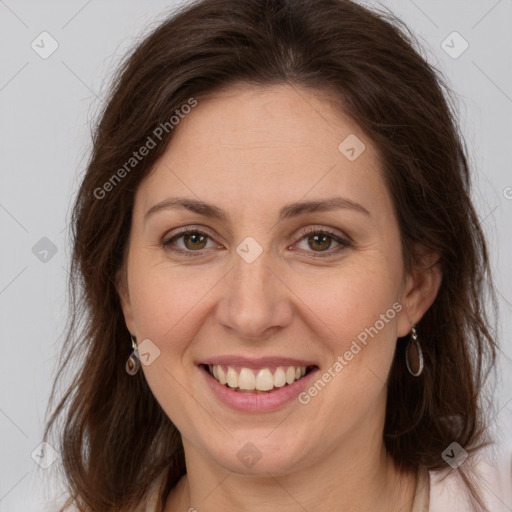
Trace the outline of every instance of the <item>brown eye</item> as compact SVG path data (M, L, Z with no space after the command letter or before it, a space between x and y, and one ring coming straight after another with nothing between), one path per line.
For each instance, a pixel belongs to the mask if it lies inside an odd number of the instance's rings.
M316 234L308 236L308 243L312 250L316 246L320 251L324 251L330 248L332 239L329 235L323 234Z
M210 238L208 234L202 232L197 230L187 230L175 235L163 242L163 247L189 256L192 253L199 253L203 250L208 248L207 244Z
M317 257L326 257L335 255L352 245L350 241L341 237L340 235L329 231L316 229L302 234L303 235L297 244L296 243L297 248L308 252L310 256ZM331 250L333 243L338 245ZM324 254L317 254L319 253L326 253Z
M196 249L204 249L206 242L207 237L197 232L192 233L183 235L184 244L187 248L191 250Z

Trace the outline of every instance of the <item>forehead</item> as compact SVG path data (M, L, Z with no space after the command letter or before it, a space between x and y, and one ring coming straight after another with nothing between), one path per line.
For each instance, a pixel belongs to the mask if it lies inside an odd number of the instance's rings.
M371 192L377 201L385 193L378 155L372 143L356 123L337 106L333 100L324 94L288 85L231 87L205 98L197 100L197 106L182 118L166 151L149 175L142 183L138 191L139 201L146 210L155 202L163 200L168 193L187 194L200 199L230 202L234 199L258 203L284 203L295 201L306 195L308 199L341 193L358 202Z
M198 100L198 104L178 125L171 146L178 146L181 152L191 152L190 156L199 156L213 152L236 153L253 152L260 161L266 156L279 157L295 160L294 155L299 159L306 155L320 160L324 154L326 159L335 160L339 155L339 143L351 134L357 135L360 139L367 139L355 121L350 118L332 98L324 93L304 89L288 85L260 86L238 85L223 90L210 96ZM366 146L373 152L370 141L365 140Z

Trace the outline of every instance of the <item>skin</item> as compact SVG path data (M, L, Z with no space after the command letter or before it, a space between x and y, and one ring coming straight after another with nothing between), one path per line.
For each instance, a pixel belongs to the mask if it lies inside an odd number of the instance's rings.
M165 510L232 511L411 511L416 482L415 475L400 473L386 453L382 441L386 404L386 382L398 337L407 335L435 299L441 279L432 254L422 251L422 264L406 275L401 253L400 236L391 198L384 182L377 152L363 131L324 95L288 85L261 87L238 85L201 100L180 123L164 155L136 192L128 252L118 284L126 325L138 341L149 338L162 352L151 365L141 367L153 394L182 434L188 472L168 496ZM232 410L218 401L208 388L195 363L218 355L285 356L314 361L323 373L350 348L352 341L398 301L403 308L306 406L294 400L279 410L257 414ZM361 204L370 214L347 208L311 213L278 221L278 211L283 205L301 200L323 200L337 195ZM226 212L228 223L182 209L163 209L144 218L146 211L161 200L179 196L211 202ZM206 244L181 237L174 240L174 248L204 253L187 257L161 245L181 228L191 226L209 235ZM366 150L352 163L337 148L350 133L365 143ZM349 236L353 243L336 253L340 245L333 239L310 241L304 230L329 229L341 237ZM249 265L235 249L249 235L264 249L261 255ZM250 468L241 463L236 454L249 441L261 452L261 459Z

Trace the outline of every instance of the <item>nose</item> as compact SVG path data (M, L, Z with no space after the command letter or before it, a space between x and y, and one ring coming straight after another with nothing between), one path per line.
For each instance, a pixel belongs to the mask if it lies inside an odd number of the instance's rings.
M225 277L223 286L220 291L222 296L216 309L216 320L227 329L233 331L233 335L240 339L244 339L253 341L264 340L289 325L291 321L293 308L290 299L291 292L284 282L283 276L279 274L278 266L272 263L270 254L264 250L255 260L249 263L236 253L233 256L233 268Z

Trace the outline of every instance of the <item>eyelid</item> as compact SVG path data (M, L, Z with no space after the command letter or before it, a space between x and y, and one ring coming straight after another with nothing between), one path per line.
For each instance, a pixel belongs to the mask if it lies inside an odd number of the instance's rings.
M354 242L350 236L344 232L339 230L339 229L324 225L313 225L300 230L296 236L300 236L301 238L308 234L313 233L324 233L336 238L336 237L342 240L347 243L353 244Z
M187 225L170 231L165 234L163 238L171 239L179 235L184 234L191 232L196 232L201 233L207 235L211 238L215 238L211 234L209 228L201 225ZM172 234L172 236L168 236Z

